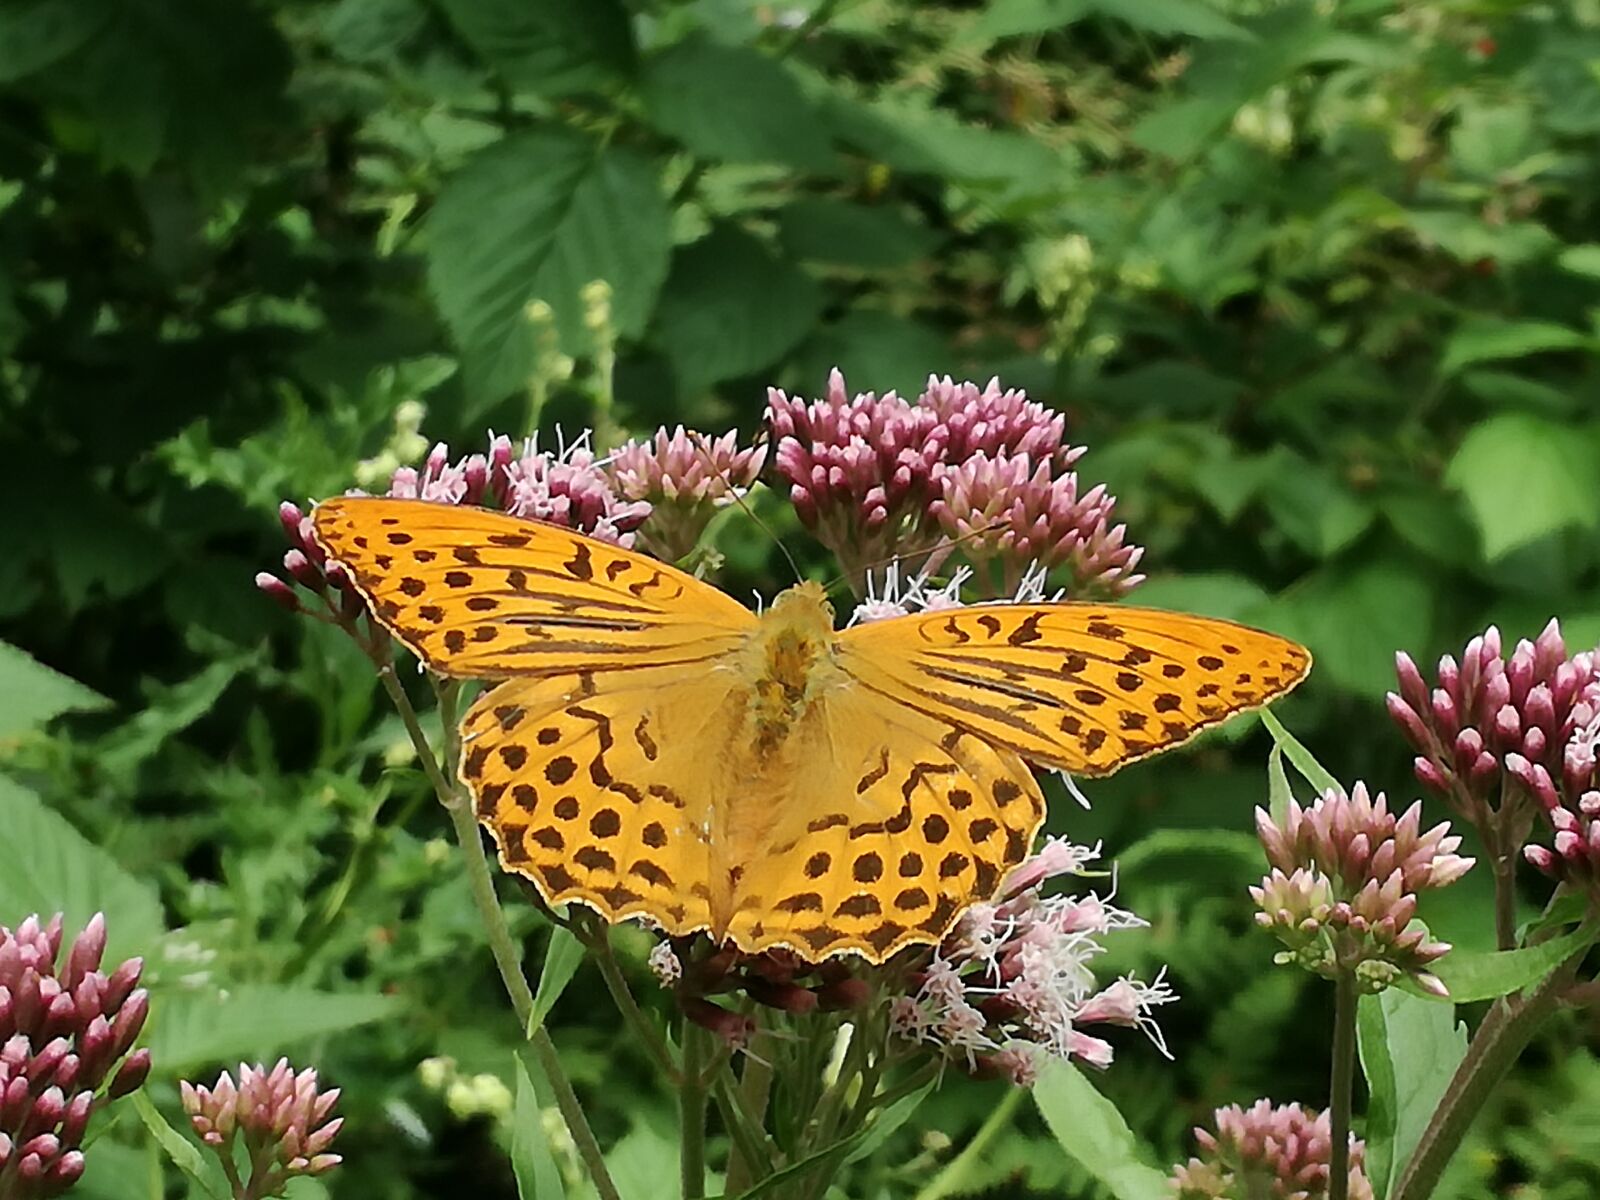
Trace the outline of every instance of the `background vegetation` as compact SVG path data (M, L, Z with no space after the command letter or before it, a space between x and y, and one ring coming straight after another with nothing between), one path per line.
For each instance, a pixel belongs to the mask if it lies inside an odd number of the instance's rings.
M361 659L332 631L287 617L249 586L282 553L274 506L347 488L359 462L397 445L396 408L421 400L426 437L474 447L487 429L528 433L528 378L557 348L578 362L543 412L544 436L604 419L638 432L665 422L756 432L768 383L815 395L836 363L855 388L918 390L928 372L1003 381L1067 411L1086 479L1110 484L1152 576L1139 600L1256 622L1309 643L1319 670L1281 715L1335 772L1411 798L1408 756L1381 709L1394 649L1437 655L1494 620L1513 641L1558 615L1575 647L1600 637L1600 3L1502 0L1007 0L966 4L615 0L10 0L0 11L0 633L0 922L38 909L111 907L114 948L151 955L158 1097L177 1075L296 1047L346 1091L336 1196L512 1195L497 1090L515 1034L436 809ZM1131 1040L1102 1084L1165 1163L1187 1152L1187 1130L1220 1102L1325 1100L1325 996L1252 932L1244 885L1261 872L1247 820L1264 792L1263 737L1250 726L1093 787L1094 812L1058 803L1051 826L1119 856L1121 901L1155 921L1121 965L1166 965L1184 1000L1165 1015L1173 1063ZM1586 1197L1600 1191L1591 1026L1565 1016L1480 1130L1446 1188L1454 1196ZM558 1042L633 1195L648 1198L671 1150L666 1103L585 971L551 1017ZM976 1128L1003 1086L951 1080L901 1136L903 1171L862 1183L865 1195L904 1196ZM1005 1196L1087 1194L1027 1109L973 1161L964 1186ZM92 1149L87 1196L161 1195L154 1152L126 1122ZM720 543L740 577L770 593L790 580L766 535L735 520ZM1452 942L1487 947L1486 878L1468 879L1429 921ZM596 360L578 291L593 278L613 285L618 354ZM550 304L555 326L542 344L522 314L534 298ZM459 1087L417 1064L453 1058ZM105 852L88 871L74 829Z

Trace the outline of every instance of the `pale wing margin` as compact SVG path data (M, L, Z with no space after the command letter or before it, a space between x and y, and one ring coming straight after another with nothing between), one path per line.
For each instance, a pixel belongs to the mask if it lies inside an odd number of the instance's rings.
M1295 687L1310 669L1310 653L1282 637L1225 621L1152 609L1067 602L1055 604L993 604L916 614L855 627L841 634L839 665L881 695L949 722L1036 763L1084 775L1107 775L1126 763L1168 749L1236 713L1261 706Z
M619 670L643 666L700 664L736 649L756 623L753 614L717 589L671 566L558 526L478 508L396 498L342 497L317 504L312 517L316 537L329 556L346 567L377 619L437 673L471 679Z

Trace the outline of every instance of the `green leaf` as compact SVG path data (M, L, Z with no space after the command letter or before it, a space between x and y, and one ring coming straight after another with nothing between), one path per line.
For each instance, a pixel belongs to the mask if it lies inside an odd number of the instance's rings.
M1385 557L1362 562L1331 564L1300 582L1293 591L1276 598L1273 608L1276 631L1301 641L1314 652L1318 676L1349 690L1376 698L1393 685L1393 654L1396 648L1426 646L1431 631L1435 581L1414 561Z
M235 988L187 990L163 988L152 999L151 1030L147 1039L159 1071L178 1075L219 1062L267 1060L296 1045L396 1015L403 1003L395 997L358 993L333 993L277 984L251 984Z
M800 392L811 396L823 392L829 370L837 365L853 390L885 392L893 388L912 396L920 393L929 373L946 373L954 368L955 358L938 332L913 320L880 311L858 309L818 331L795 353L790 374Z
M1113 1104L1072 1065L1054 1061L1045 1067L1033 1089L1034 1101L1061 1148L1118 1200L1171 1200L1166 1175L1141 1161L1137 1139Z
M1356 497L1328 468L1289 453L1283 457L1282 468L1274 473L1265 490L1266 507L1281 530L1302 549L1317 558L1330 558L1356 540L1370 525L1375 515L1372 504Z
M227 1200L233 1194L218 1162L201 1151L168 1123L142 1089L131 1096L131 1104L149 1132L171 1161L203 1191L214 1200Z
M111 16L111 8L91 0L33 0L0 7L0 83L10 83L48 66L73 52L95 35Z
M1593 346L1593 339L1565 326L1543 321L1507 321L1484 317L1475 317L1464 321L1446 342L1439 368L1441 375L1453 375L1468 366L1481 362L1525 357L1534 354Z
M552 926L539 981L525 1035L530 1038L538 1030L582 963L585 952L583 945L569 930L561 926Z
M1269 812L1274 822L1282 822L1287 816L1293 793L1283 763L1284 758L1282 745L1275 744L1269 752L1267 764Z
M1190 860L1210 858L1239 869L1243 876L1260 875L1264 854L1254 837L1234 830L1202 829L1157 829L1116 856L1116 865L1119 877L1137 876L1145 871L1169 869L1173 858Z
M1453 1006L1435 1004L1392 988L1378 994L1360 997L1357 1018L1358 1046L1369 1092L1366 1132L1368 1175L1380 1200L1388 1194L1409 1159L1468 1045L1465 1026L1456 1024Z
M689 399L709 385L770 366L806 336L815 325L823 305L820 287L790 264L775 259L758 240L731 227L720 226L708 236L677 253L661 299L654 336L673 363L683 397Z
M469 389L478 399L497 399L524 386L532 364L532 344L524 310L529 301L541 298L554 308L563 345L573 351L588 346L579 291L592 280L604 279L613 287L613 321L623 336L637 336L646 323L667 270L670 251L669 216L653 165L625 148L603 147L591 138L564 128L541 128L506 139L479 152L447 182L427 226L428 277L443 316L467 357Z
M566 0L440 0L440 6L464 39L515 89L547 96L562 96L595 88L625 74L633 64L633 47L628 10L617 0L586 0L578 5Z
M1302 776L1321 794L1331 789L1343 792L1343 787L1333 775L1317 761L1310 751L1293 736L1270 710L1262 709L1259 714L1263 723L1273 738L1277 747Z
M1498 414L1474 426L1465 437L1446 471L1446 481L1463 494L1483 537L1484 554L1492 561L1566 527L1593 529L1600 520L1600 471L1592 436L1586 431L1523 412Z
M22 650L0 641L0 738L7 738L44 724L65 712L103 709L110 706L110 701L73 680L38 662Z
M1562 270L1591 279L1600 279L1600 244L1587 243L1568 247L1558 256L1557 263Z
M107 914L108 961L115 962L131 955L151 956L166 926L155 890L129 874L113 856L93 844L31 792L0 775L0 853L0 923L9 925L34 912L46 917L58 911L64 913L65 934L69 938L98 911Z
M1002 37L1042 33L1063 28L1091 15L1099 15L1157 35L1187 35L1199 38L1250 40L1254 36L1207 5L1186 0L999 0L990 5L962 38L962 42L981 41L987 43Z
M776 59L751 48L720 44L698 34L672 46L645 62L641 82L645 116L654 126L680 141L698 156L732 162L778 162L812 170L829 168L836 157L815 109L793 76Z
M858 1134L851 1149L844 1156L843 1163L848 1164L867 1159L881 1147L893 1133L905 1124L937 1086L937 1077L916 1090L894 1101L874 1114L869 1122Z
M1461 1003L1491 999L1517 991L1541 980L1568 958L1596 940L1597 929L1587 926L1545 942L1515 950L1490 952L1475 952L1455 949L1432 965L1429 969L1445 983L1452 1003Z
M1155 576L1139 588L1139 605L1239 621L1243 621L1266 605L1269 596L1259 584L1245 576L1221 572L1201 572L1192 574Z
M543 1112L534 1080L540 1070L530 1056L518 1053L517 1057L515 1098L510 1157L520 1200L565 1200L565 1186L543 1120Z
M916 224L894 207L857 204L837 199L800 197L786 204L779 213L779 236L785 252L793 258L866 270L884 270L901 266L928 255L939 243L939 235L925 226Z

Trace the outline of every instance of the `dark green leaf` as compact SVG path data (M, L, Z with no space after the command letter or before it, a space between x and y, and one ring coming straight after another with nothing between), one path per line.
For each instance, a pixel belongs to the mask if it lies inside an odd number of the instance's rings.
M552 926L526 1035L531 1038L544 1021L551 1009L564 991L583 960L585 952L583 945L570 931L561 926Z
M1388 1194L1415 1147L1467 1047L1466 1028L1455 1021L1453 1007L1430 1002L1392 988L1378 994L1361 997L1358 1008L1358 1045L1369 1092L1366 1134L1368 1175L1380 1200Z
M161 989L152 999L151 1031L146 1037L159 1071L178 1075L219 1062L268 1060L301 1043L335 1034L398 1014L402 1006L397 998L375 994L323 992L307 988L269 984L254 984L221 990L210 987L193 990Z
M1525 357L1533 354L1593 347L1593 339L1569 327L1541 321L1504 321L1492 318L1477 317L1468 320L1452 335L1446 344L1439 368L1441 374L1451 375L1475 363Z
M1118 1200L1170 1200L1171 1190L1163 1173L1143 1163L1139 1143L1114 1105L1071 1064L1053 1061L1043 1069L1033 1091L1036 1105L1063 1150Z
M792 258L865 270L888 269L906 264L927 254L939 243L939 236L892 207L871 206L824 198L799 198L785 205L779 215L779 238L785 250Z
M207 1195L215 1200L227 1200L232 1191L217 1161L201 1151L168 1123L143 1090L133 1093L130 1103L147 1129L169 1159Z
M40 663L23 651L0 641L0 738L6 738L39 726L66 712L104 709L111 703L93 691Z
M617 0L583 0L583 4L563 0L439 0L442 8L467 42L515 89L555 97L592 89L627 72L633 61L633 49L628 10Z
M669 252L668 213L653 166L630 151L601 145L569 129L547 128L518 135L481 151L447 183L428 225L428 276L443 315L467 357L471 390L480 398L496 399L524 386L532 363L532 344L524 307L539 298L553 307L564 346L578 350L587 344L579 293L585 284L602 278L612 286L614 323L625 336L642 331L667 270Z
M528 1056L519 1055L517 1059L515 1104L512 1118L511 1161L520 1200L565 1200L565 1186L543 1122L543 1112L534 1080L539 1068Z
M1451 1002L1460 1003L1491 999L1522 989L1542 979L1573 954L1594 942L1597 930L1587 926L1536 945L1510 951L1480 952L1453 950L1429 968L1446 984Z
M1351 690L1376 698L1392 685L1393 655L1398 648L1427 646L1432 625L1433 581L1418 565L1391 557L1331 565L1303 580L1292 593L1279 597L1274 604L1277 631L1301 641L1313 651L1317 675Z
M955 359L947 345L934 330L909 319L882 312L858 309L838 322L824 327L796 352L790 375L801 393L812 396L823 392L829 370L837 365L844 373L848 385L855 391L875 390L881 393L895 388L912 397L920 393L930 373L946 373L954 369Z
M662 293L655 336L674 365L682 394L689 398L709 384L769 367L806 336L815 325L823 303L819 287L791 264L775 259L757 239L730 227L720 226L707 237L678 252Z
M836 158L811 102L780 62L751 48L723 45L698 35L671 47L645 62L641 84L649 121L700 156L734 162L780 162L811 170L826 169Z
M0 82L12 82L50 65L75 50L98 32L111 16L111 10L107 5L90 0L25 0L0 7Z
M1280 470L1275 471L1264 491L1266 507L1279 528L1307 553L1317 558L1330 558L1349 545L1365 531L1374 518L1372 504L1354 495L1328 468L1289 454L1282 457Z
M1141 586L1138 592L1138 604L1145 606L1245 622L1268 602L1268 595L1258 583L1240 575L1216 572L1154 577Z

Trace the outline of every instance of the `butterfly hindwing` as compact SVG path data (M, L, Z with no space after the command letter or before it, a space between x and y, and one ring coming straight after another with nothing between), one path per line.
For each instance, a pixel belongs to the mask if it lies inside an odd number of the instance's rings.
M1108 774L1123 765L1171 747L1238 712L1258 707L1293 688L1310 669L1310 654L1287 639L1225 621L1151 609L1078 603L985 605L923 613L857 626L841 634L840 663L852 676L882 696L944 720L1037 763L1088 776Z
M561 527L472 507L393 498L343 497L319 503L311 515L317 541L348 570L377 618L437 673L473 679L621 669L668 663L703 663L733 649L754 624L754 615L720 591L668 565Z

